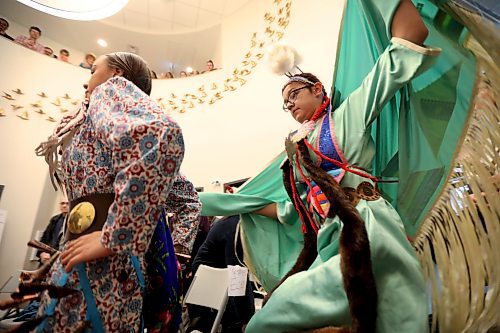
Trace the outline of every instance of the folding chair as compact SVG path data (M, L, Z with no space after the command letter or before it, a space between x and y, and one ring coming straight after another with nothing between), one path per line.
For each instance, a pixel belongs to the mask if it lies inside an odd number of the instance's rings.
M19 283L19 278L21 273L20 269L12 275L9 278L0 288L0 295L2 298L6 295L10 295L11 293L15 292L18 287ZM19 307L14 308L10 309L0 312L0 333L5 329L9 328L13 325L8 319L15 316L19 315Z
M211 333L216 333L219 325L223 316L228 299L228 275L227 268L222 269L214 268L204 265L200 265L187 292L185 299L185 303L208 307L217 310L217 315L211 329Z

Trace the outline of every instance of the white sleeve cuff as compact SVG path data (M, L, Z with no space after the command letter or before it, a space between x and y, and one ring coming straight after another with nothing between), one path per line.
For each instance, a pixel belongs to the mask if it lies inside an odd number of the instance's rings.
M399 37L392 37L391 40L392 43L400 44L401 45L416 52L426 55L433 56L437 56L441 53L441 49L436 47L428 47L419 45Z

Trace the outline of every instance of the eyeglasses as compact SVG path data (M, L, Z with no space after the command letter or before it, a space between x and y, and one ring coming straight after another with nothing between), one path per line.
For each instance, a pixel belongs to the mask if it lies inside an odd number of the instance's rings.
M312 85L308 85L292 90L288 96L288 99L285 99L282 106L284 111L287 112L288 112L288 104L290 103L294 104L297 98L300 91L306 88L310 88L311 86Z
M69 203L65 201L66 202L61 202L58 204L63 205L68 205Z

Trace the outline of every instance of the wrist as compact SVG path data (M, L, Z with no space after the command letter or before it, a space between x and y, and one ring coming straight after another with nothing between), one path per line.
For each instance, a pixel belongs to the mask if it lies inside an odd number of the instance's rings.
M184 246L180 244L174 244L174 249L176 254L177 253L185 254L189 255L189 253L188 249Z

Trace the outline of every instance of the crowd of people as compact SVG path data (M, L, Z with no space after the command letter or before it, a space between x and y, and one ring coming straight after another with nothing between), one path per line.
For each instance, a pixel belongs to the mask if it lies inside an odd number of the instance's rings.
M0 36L1 36L16 43L32 50L67 63L70 63L70 52L66 49L60 49L58 56L53 49L40 43L39 40L42 34L42 30L36 26L30 26L28 35L20 35L14 38L7 33L7 31L10 25L6 19L0 17ZM214 64L212 60L207 60L206 69L202 71L192 69L188 71L181 70L177 76L180 78L197 75L215 70ZM95 54L91 53L87 53L79 64L80 67L91 70L93 64L97 58ZM159 76L155 71L151 70L151 75L153 79L170 79L176 77L172 71L162 72Z
M215 70L218 69L214 67L214 64L212 60L208 60L206 64L206 69L200 72L199 70L194 70L196 69L189 68L189 70L183 70L179 72L179 74L178 78L183 78L193 76L210 72ZM152 78L155 79L171 79L176 78L176 77L173 72L170 71L166 72L162 72L159 76L155 73L157 72L152 71Z
M28 35L20 35L14 38L7 33L9 27L9 23L5 18L0 18L0 35L5 38L25 47L34 51L59 60L63 62L70 63L70 52L66 49L60 49L58 56L50 46L46 46L40 43L39 40L42 34L42 30L36 26L32 26L29 28ZM92 53L87 53L79 66L83 68L90 69L96 59L96 55Z

